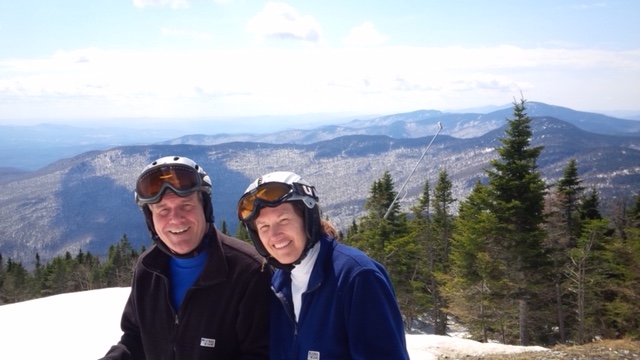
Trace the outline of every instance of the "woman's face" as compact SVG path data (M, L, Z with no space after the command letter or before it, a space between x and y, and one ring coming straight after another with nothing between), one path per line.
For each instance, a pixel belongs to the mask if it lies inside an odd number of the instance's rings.
M306 244L306 233L304 227L304 219L291 203L286 202L274 207L265 207L261 209L255 221L255 226L260 239L263 245L271 255L279 262L283 264L291 264L299 259L303 251Z

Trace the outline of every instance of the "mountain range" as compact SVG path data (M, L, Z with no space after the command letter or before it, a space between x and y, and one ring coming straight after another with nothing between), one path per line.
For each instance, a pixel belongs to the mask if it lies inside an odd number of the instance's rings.
M120 146L156 144L173 144L210 145L241 141L272 143L308 144L348 135L384 135L396 138L414 138L426 136L435 133L439 122L445 125L442 134L460 138L478 137L505 124L507 118L512 115L512 106L505 105L487 113L469 112L444 112L437 110L422 110L406 113L381 116L365 115L346 121L344 115L310 116L296 118L291 116L226 119L174 119L173 123L165 121L153 123L153 127L147 128L135 124L151 122L138 119L105 121L110 126L82 127L44 123L32 126L0 126L0 167L14 168L11 173L36 170L62 158L67 158L90 150L104 150ZM640 135L640 121L617 118L595 113L577 111L564 107L535 102L527 102L530 117L549 116L564 120L584 130L600 134L617 135ZM229 128L229 123L246 124L245 129L251 129L251 133L220 131ZM298 125L297 121L312 121L303 127ZM314 124L325 124L321 126L310 126ZM279 130L264 131L269 128ZM132 123L126 128L125 123Z
M238 141L277 143L309 144L349 135L384 135L396 138L416 138L434 134L438 123L445 124L442 134L460 138L468 138L477 137L506 124L506 119L512 116L513 108L509 107L485 114L477 113L446 113L436 110L422 110L406 113L383 116L370 119L360 120L356 119L346 123L337 125L330 125L304 130L288 130L264 134L227 134L205 135L189 135L159 143L164 144L174 144L210 145ZM640 121L620 119L600 114L576 111L568 108L530 101L527 105L527 113L530 117L549 116L564 120L586 131L606 135L640 135Z
M136 247L150 244L142 214L133 201L133 186L138 173L154 159L169 155L180 155L192 158L208 172L213 182L213 203L218 227L224 220L232 234L236 231L235 206L247 185L258 176L276 170L294 170L317 187L324 214L339 228L344 230L363 213L363 205L373 182L389 170L398 189L415 167L416 171L398 199L403 210L414 204L426 181L435 182L440 171L446 170L453 184L454 197L463 201L476 181L483 179L490 160L497 158L496 150L505 134L506 119L511 117L513 109L506 109L488 114L452 114L429 110L387 116L306 130L290 130L267 134L187 135L162 143L120 146L87 151L72 157L56 160L36 170L15 169L0 172L0 254L29 265L34 262L36 252L45 260L68 251L75 255L80 249L102 255L125 234ZM626 199L640 191L640 122L615 118L537 103L528 103L527 114L532 117L532 146L545 145L538 162L539 170L550 185L560 177L570 158L576 159L583 185L596 188L605 199ZM438 121L443 125L443 130L419 164L418 161L435 133Z

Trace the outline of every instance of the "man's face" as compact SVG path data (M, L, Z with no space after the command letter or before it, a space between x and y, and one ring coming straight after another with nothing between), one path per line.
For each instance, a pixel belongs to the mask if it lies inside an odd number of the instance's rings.
M296 261L301 255L306 243L306 235L303 219L291 203L286 202L276 207L265 207L261 209L258 216L255 221L255 226L261 241L263 245L272 256L279 262L283 264L290 264Z
M149 205L152 215L155 230L161 239L169 249L178 254L185 254L190 252L198 246L202 239L207 229L207 225L199 193L195 192L185 197L180 197L168 190L159 203Z

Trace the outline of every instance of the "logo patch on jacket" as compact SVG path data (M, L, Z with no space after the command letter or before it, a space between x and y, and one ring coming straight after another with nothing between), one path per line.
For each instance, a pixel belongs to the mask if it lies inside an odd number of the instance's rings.
M320 352L316 351L308 351L307 360L320 360Z
M211 348L215 347L215 339L201 338L200 346L207 347L211 347Z

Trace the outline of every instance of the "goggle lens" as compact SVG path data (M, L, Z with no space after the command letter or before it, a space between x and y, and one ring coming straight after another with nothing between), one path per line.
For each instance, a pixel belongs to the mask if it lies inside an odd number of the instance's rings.
M238 216L241 221L246 221L254 215L256 203L260 203L266 205L276 205L285 200L293 194L293 189L291 186L281 183L274 182L272 183L267 183L260 186L249 193L245 194L240 200L238 204Z
M160 200L165 189L168 187L181 196L183 196L196 190L201 186L201 178L197 171L188 166L173 165L163 166L151 170L141 176L138 181L136 187L136 191L139 201L146 203L154 203Z

